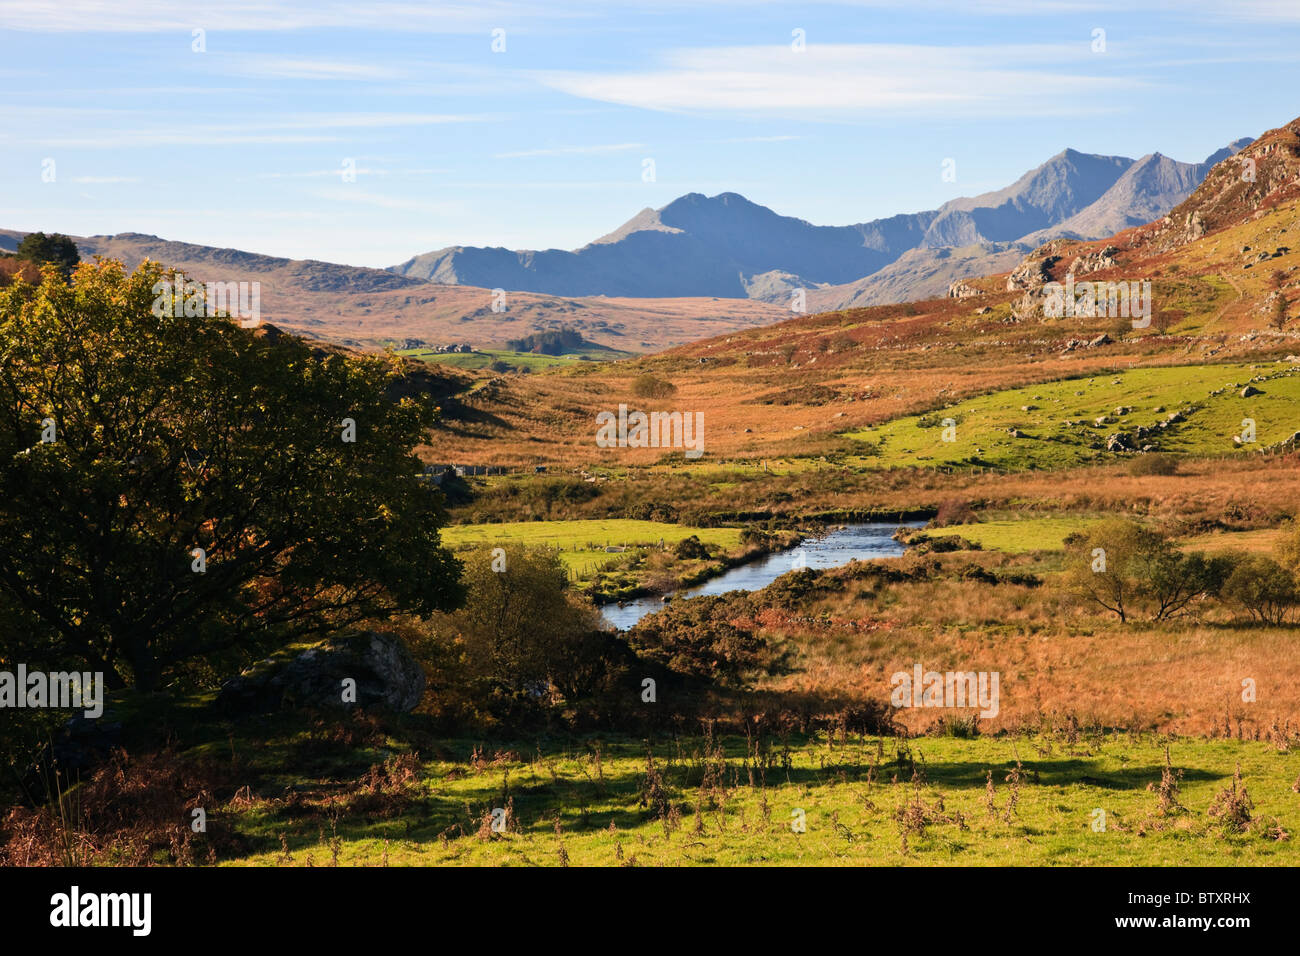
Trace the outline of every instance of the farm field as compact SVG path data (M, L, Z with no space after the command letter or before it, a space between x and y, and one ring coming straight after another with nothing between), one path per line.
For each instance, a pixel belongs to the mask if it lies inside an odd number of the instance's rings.
M513 351L501 349L483 349L465 353L439 353L431 349L396 349L396 354L426 362L466 369L485 369L500 361L515 369L526 369L530 371L568 366L587 361L609 361L627 357L629 353L603 348L590 348L558 355Z
M712 544L729 551L740 546L741 530L734 528L693 528L676 524L626 519L605 520L542 521L448 526L442 533L443 540L451 548L478 547L489 548L512 544L555 549L576 578L587 579L598 567L618 560L618 552L609 552L606 548L625 549L671 547L691 536L698 537L703 544Z

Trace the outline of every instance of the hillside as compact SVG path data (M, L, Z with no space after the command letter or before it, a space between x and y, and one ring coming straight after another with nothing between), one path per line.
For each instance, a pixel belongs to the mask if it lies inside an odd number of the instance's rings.
M938 209L838 227L821 226L780 214L734 193L684 195L660 209L644 209L615 230L577 250L514 251L503 248L452 247L418 255L392 268L395 273L442 283L525 290L561 295L710 296L788 304L791 289L806 288L813 308L826 309L911 300L939 293L953 280L998 270L1010 251L1028 251L1050 237L1098 238L1164 214L1193 190L1213 164L1249 141L1241 140L1200 163L1181 163L1156 154L1137 160L1064 150L1004 189L949 201ZM988 247L988 254L972 254L978 247Z
M1211 392L1284 371L1289 356L1300 354L1300 331L1294 324L1300 281L1300 142L1294 123L1261 137L1242 154L1258 161L1256 182L1241 183L1236 158L1221 160L1194 194L1163 220L1096 241L1060 239L1026 256L1016 268L967 283L977 295L808 315L683 346L653 357L596 368L571 370L502 384L502 428L474 447L483 459L596 465L602 461L649 464L672 456L658 449L620 449L617 457L591 444L591 423L596 410L640 401L630 387L637 376L650 373L677 386L669 406L704 413L708 450L704 460L853 455L855 465L871 469L873 452L859 441L883 424L993 394L997 417L1013 411L1022 421L997 423L1005 440L1010 429L1023 433L1014 459L994 459L1020 467L1046 465L1058 457L1060 422L1088 415L1089 435L1072 462L1116 460L1130 453L1107 451L1106 439L1121 426L1092 429L1093 410L1134 403L1123 373L1134 369L1232 364L1206 378L1174 376L1175 391L1150 400L1144 414L1159 417L1154 406L1196 403L1207 409L1176 451L1233 453L1230 416L1241 408L1212 412ZM1042 282L1063 279L1068 270L1090 280L1151 280L1153 321L1143 329L1112 317L1046 318L1042 308ZM1015 390L1073 378L1094 378L1103 385L1083 406L1055 411ZM1300 429L1289 390L1269 396L1260 413L1261 442L1281 440ZM1041 404L1050 422L1016 411L1026 404ZM546 446L524 445L522 435L546 434ZM1274 318L1279 299L1288 321L1279 329ZM975 441L956 459L979 455ZM1201 423L1218 420L1221 435Z
M504 311L493 311L493 289L461 285L441 286L384 270L266 256L235 249L204 246L135 233L74 238L84 260L96 256L121 259L129 269L146 258L172 265L198 281L260 281L262 320L309 336L355 347L427 347L466 342L478 348L504 348L508 340L570 327L601 347L627 352L657 350L705 336L776 321L790 313L779 307L756 301L723 303L703 298L665 299L569 298L518 292L508 296ZM25 233L0 230L0 247L13 250Z

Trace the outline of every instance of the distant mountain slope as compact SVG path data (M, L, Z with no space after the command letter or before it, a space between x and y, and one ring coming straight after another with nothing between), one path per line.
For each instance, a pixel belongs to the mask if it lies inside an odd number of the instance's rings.
M1160 218L1189 196L1203 180L1213 166L1251 143L1251 139L1241 139L1213 154L1200 164L1182 163L1158 153L1149 154L1131 165L1112 187L1096 201L1078 213L1050 228L1024 237L1022 241L1035 245L1059 237L1090 239L1104 237Z
M790 315L788 310L756 300L576 298L522 292L509 294L496 312L492 290L468 285L443 286L384 270L262 255L234 249L204 246L134 232L110 236L73 237L84 260L97 255L120 260L130 269L146 258L177 268L196 281L259 281L262 320L287 330L351 346L403 345L409 341L431 345L467 343L477 348L504 347L507 341L568 327L597 344L622 351L639 352L664 348L706 336L773 322ZM0 249L13 250L26 233L0 229Z
M692 192L657 210L644 210L620 228L578 250L513 251L502 248L455 247L419 255L392 269L399 274L447 284L468 284L564 295L689 296L746 297L747 278L771 271L791 272L817 283L842 283L877 270L920 242L934 213L898 217L845 227L816 226L797 218L782 216L733 192L709 198Z
M937 293L945 281L996 271L1013 253L1030 250L1055 235L1092 239L1162 216L1191 192L1214 162L1250 141L1243 139L1199 164L1181 163L1155 153L1140 160L1064 150L1002 190L955 199L934 210L839 227L819 226L775 212L733 192L711 197L692 192L657 210L645 209L610 233L577 250L514 251L503 248L453 247L422 254L391 268L395 273L450 285L462 284L572 296L598 295L750 297L783 304L793 288L805 287L816 309L907 300ZM989 246L989 257L980 257L970 247ZM962 249L960 256L936 250Z
M969 198L960 198L945 204L927 232L924 243L928 247L958 247L980 242L1011 241L1074 216L1102 197L1135 162L1129 158L1086 154L1067 148L1005 189Z
M945 297L951 284L958 280L1011 270L1034 248L1033 244L1016 243L982 243L956 248L916 248L905 253L892 263L871 276L853 283L809 291L807 298L809 311L828 311Z

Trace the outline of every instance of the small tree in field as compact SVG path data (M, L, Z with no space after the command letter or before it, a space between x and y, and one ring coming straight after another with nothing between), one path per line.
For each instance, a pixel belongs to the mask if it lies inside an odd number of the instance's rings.
M465 650L467 667L473 678L508 694L535 692L540 695L554 688L569 698L588 692L599 682L604 659L599 649L610 642L601 632L600 616L590 602L571 591L566 567L556 551L513 546L473 552L464 558L465 604L455 612L446 616L439 630L454 637ZM601 637L593 646L592 636Z
M0 291L0 607L12 610L0 624L0 658L68 661L104 673L109 685L154 689L173 676L212 677L279 644L397 611L424 613L459 602L458 564L438 543L444 515L437 492L414 478L420 464L412 452L437 417L430 401L385 397L399 370L386 359L318 354L299 340L266 329L246 330L225 319L154 313L162 267L147 263L128 276L117 261L79 267L69 285L48 265L38 286L19 282Z
M1238 561L1224 588L1224 595L1230 601L1240 606L1261 623L1281 625L1292 609L1300 601L1295 580L1291 572L1269 557L1262 555L1244 555Z
M1098 524L1086 532L1067 539L1066 587L1080 600L1115 613L1123 623L1134 613L1146 611L1155 622L1179 615L1198 599L1218 594L1231 568L1231 562L1224 558L1179 552L1159 533L1125 519L1112 519Z

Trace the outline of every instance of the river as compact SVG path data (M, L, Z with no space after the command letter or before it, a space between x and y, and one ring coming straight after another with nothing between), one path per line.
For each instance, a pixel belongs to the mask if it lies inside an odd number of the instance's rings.
M855 560L902 556L905 548L891 537L899 526L895 523L867 523L845 526L815 538L808 539L795 549L771 554L728 570L723 574L699 585L670 593L674 599L721 594L735 590L759 590L798 566L816 569L837 567ZM627 630L646 615L662 609L664 605L660 594L603 606L601 612L607 622L620 630ZM925 522L903 522L906 527L921 527Z

